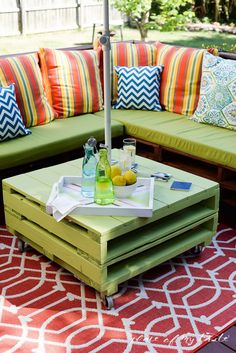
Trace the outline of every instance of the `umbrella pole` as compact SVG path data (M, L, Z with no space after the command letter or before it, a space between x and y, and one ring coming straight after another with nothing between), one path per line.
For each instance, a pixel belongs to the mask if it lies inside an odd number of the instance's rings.
M110 41L109 18L109 0L104 0L104 32L101 38L100 37L100 42L103 46L104 76L104 108L105 130L105 144L107 145L108 149L109 158L111 158L111 95L110 72Z

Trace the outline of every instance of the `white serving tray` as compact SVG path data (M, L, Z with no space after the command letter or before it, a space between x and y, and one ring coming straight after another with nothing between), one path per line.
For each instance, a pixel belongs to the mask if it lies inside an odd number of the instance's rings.
M78 206L73 210L73 214L82 215L91 215L114 216L128 216L147 217L151 217L153 213L154 185L154 178L137 178L137 187L133 194L130 197L122 199L115 199L114 204L101 206L93 202L93 198L84 198L81 194L81 177L69 176L63 176L59 181L59 191L67 194L74 198L78 199Z

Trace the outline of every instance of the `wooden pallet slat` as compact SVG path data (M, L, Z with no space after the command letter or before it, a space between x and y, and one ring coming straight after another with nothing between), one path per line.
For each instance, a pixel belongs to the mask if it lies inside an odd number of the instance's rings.
M53 217L40 208L40 206L21 196L17 194L10 194L4 191L4 196L5 204L9 209L14 210L15 215L22 218L23 217L35 223L40 219L40 224L43 228L48 230L50 233L54 234L78 248L82 248L83 252L89 249L91 256L96 259L100 260L101 256L101 248L98 242L94 241L92 234L85 229L79 226L72 223L66 222L62 220L60 223L56 222Z
M6 212L6 221L10 228L15 229L19 234L23 234L28 240L31 240L38 245L47 252L58 257L66 263L68 263L73 267L84 274L89 277L93 280L99 283L104 279L106 270L100 268L96 265L76 252L75 248L74 248L68 243L62 241L54 236L43 229L38 225L33 223L26 220L21 221L17 219L12 215Z

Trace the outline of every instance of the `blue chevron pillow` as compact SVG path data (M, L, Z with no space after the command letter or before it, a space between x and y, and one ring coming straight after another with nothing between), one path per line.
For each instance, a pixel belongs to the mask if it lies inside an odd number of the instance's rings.
M14 84L7 87L0 87L0 141L2 141L13 138L26 135L31 134L31 131L25 128L16 100L15 93L15 88Z
M162 108L160 104L159 97L161 74L163 70L164 66L160 65L160 66L142 66L135 67L115 66L115 71L118 76L118 96L117 103L112 107L115 109L134 109L147 110L162 111Z

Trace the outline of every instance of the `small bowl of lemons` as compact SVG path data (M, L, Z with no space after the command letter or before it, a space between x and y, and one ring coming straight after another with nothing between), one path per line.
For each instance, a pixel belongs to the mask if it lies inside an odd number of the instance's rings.
M128 170L123 173L119 165L117 164L118 165L113 165L111 168L111 176L113 185L114 193L116 198L126 198L132 195L132 194L135 190L137 185L137 179L136 175L132 170Z

